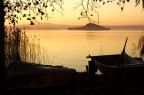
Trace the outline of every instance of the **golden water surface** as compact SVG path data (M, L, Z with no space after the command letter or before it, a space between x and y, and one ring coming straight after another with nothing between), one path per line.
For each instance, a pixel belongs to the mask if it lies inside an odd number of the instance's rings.
M126 47L126 51L129 55L134 56L138 56L138 53L133 52L134 49L135 51L135 46L137 46L138 42L138 40L143 31L137 30L117 30L97 31L79 31L75 30L71 31L67 30L26 30L27 35L36 35L36 39L40 39L41 49L43 50L42 53L45 57L45 60L42 61L42 64L58 65L62 65L66 67L73 68L80 72L86 70L85 67L85 65L87 65L89 59L85 58L90 54L91 55L100 55L113 54L117 54L121 53L122 49L123 49L126 38L127 37L128 37L128 41Z

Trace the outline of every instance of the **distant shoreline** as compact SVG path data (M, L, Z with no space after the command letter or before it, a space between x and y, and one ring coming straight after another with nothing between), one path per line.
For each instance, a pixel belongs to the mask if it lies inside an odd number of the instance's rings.
M144 25L109 25L111 26L107 26L111 28L111 30L144 30Z
M44 23L40 23L42 24L37 24L33 25L25 24L18 25L15 27L25 30L77 30L75 29L70 29L68 28L82 27L84 26L80 25L82 26L78 25L62 25L58 24ZM101 25L107 27L111 30L144 30L144 25ZM9 26L10 25L7 25L7 29ZM76 29L79 30L84 30L82 29Z

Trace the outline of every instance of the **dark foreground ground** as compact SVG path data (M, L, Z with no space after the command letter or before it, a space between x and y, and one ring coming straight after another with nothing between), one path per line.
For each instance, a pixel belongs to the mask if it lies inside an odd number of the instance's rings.
M76 78L76 82L70 85L66 85L53 87L49 87L33 89L21 89L9 91L8 92L9 95L144 95L144 82L140 81L130 81L132 82L125 81L113 80L103 76L104 75L96 75L92 78L91 79L87 73L78 73Z

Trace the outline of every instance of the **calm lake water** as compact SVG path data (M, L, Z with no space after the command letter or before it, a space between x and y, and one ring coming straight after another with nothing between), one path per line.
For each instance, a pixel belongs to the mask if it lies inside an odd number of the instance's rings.
M42 64L55 65L63 65L63 66L76 69L78 72L82 72L86 70L85 66L89 63L87 62L91 59L87 59L86 56L91 55L102 55L113 54L117 54L121 53L122 49L123 49L126 38L127 36L128 38L128 43L127 41L126 51L129 55L134 56L135 51L134 53L133 51L135 47L138 43L138 40L143 31L139 30L116 30L96 31L83 31L71 30L73 31L65 30L26 30L27 35L35 35L37 39L40 39L40 42L43 56L45 57L43 61L42 60ZM135 54L136 57L139 54Z

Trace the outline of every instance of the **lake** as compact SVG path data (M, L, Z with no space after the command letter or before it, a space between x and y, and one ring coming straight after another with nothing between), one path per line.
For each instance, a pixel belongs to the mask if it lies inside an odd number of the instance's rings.
M80 72L86 71L86 67L85 67L90 59L87 59L86 56L91 55L99 55L116 54L120 54L123 49L126 38L127 37L128 37L128 41L126 47L126 53L127 53L131 56L138 56L138 52L134 52L133 50L135 50L138 43L139 38L143 31L141 30L114 30L94 31L66 30L26 30L27 35L31 37L31 36L35 35L37 39L40 39L40 43L42 51L42 56L43 54L44 58L41 62L41 64L54 65L62 65L65 67L73 68Z

